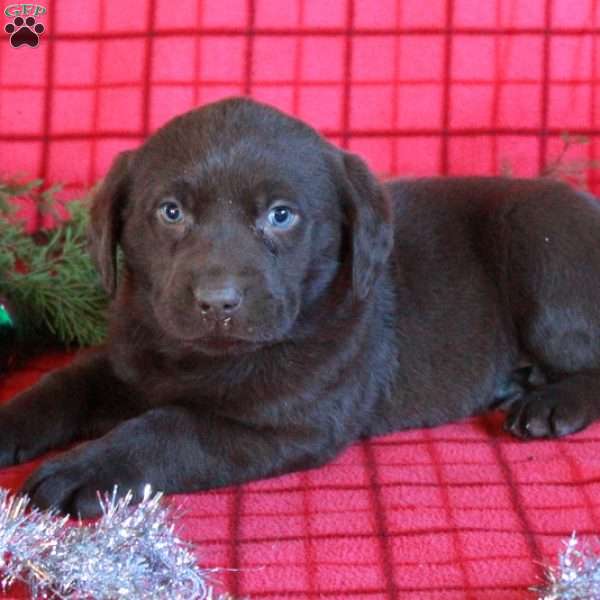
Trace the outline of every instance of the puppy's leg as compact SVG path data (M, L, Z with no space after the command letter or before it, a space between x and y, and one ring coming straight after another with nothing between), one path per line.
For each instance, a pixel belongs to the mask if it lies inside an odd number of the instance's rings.
M75 440L102 435L117 423L136 414L141 410L133 396L113 374L108 360L102 349L83 356L67 367L50 373L42 378L36 385L18 395L0 407L0 467L26 462L51 449L63 446Z
M283 473L291 470L316 466L332 458L333 454L324 434L299 435L297 439L289 433L283 438L268 429L254 429L232 420L214 416L201 416L188 406L170 405L151 410L119 425L101 438L81 445L44 463L26 482L23 490L31 495L33 503L42 507L54 506L66 512L84 517L96 516L99 510L96 494L98 490L110 490L117 484L122 494L131 489L139 501L145 484L151 484L154 489L169 492L186 492L223 486Z
M600 231L600 203L566 187L556 186L552 193L531 202L524 201L511 214L512 223L509 272L511 306L522 349L542 371L546 380L530 386L526 393L510 407L506 425L507 430L522 438L553 437L565 435L581 429L600 417L600 247L597 242Z

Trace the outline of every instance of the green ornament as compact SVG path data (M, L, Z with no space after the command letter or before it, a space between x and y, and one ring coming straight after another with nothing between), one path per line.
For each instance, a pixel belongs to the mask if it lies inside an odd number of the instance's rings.
M16 354L16 327L13 316L6 301L0 298L0 374L6 372L14 361Z
M4 303L0 303L0 329L8 328L13 330L14 326L13 320Z

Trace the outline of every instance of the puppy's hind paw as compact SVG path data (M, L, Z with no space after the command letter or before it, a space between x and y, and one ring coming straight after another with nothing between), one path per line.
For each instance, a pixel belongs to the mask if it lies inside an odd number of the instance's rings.
M573 433L582 429L590 423L589 407L587 403L576 398L567 398L557 390L553 390L551 386L547 386L533 391L511 406L504 424L504 429L517 437L524 439L547 438L561 437Z

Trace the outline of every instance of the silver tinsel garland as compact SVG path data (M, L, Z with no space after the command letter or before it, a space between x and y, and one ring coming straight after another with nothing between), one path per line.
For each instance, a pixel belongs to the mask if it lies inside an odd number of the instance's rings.
M574 532L571 537L565 542L565 549L559 557L557 566L546 568L546 576L547 584L542 588L536 588L532 590L539 593L539 600L600 600L600 539L581 541Z
M29 588L33 599L81 600L85 599L104 600L218 600L206 579L208 572L200 569L190 547L176 535L172 519L173 513L163 502L161 493L153 494L151 488L146 486L142 502L132 507L132 493L118 500L116 490L99 498L103 514L98 520L89 524L68 522L68 518L53 511L28 510L28 497L14 495L0 488L0 583L4 592L16 581L24 582Z
M208 571L201 570L189 545L182 541L175 533L172 510L163 503L161 492L153 494L150 486L146 486L142 501L133 507L131 491L118 500L116 490L98 498L103 516L89 524L71 524L68 518L53 511L28 510L29 500L26 496L18 496L0 488L0 586L4 592L17 581L26 583L33 599L87 600L234 600L229 596L216 596L214 590L207 582ZM600 600L600 540L580 541L574 532L566 542L556 567L547 567L545 586L532 588L540 600Z

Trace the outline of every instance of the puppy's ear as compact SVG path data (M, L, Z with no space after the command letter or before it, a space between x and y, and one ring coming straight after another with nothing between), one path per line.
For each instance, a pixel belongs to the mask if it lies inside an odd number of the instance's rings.
M342 152L341 160L343 168L341 192L347 217L351 227L352 269L352 281L355 298L360 301L366 298L389 256L393 243L393 217L391 201L381 185L361 158L355 155Z
M121 229L121 215L125 202L128 190L129 174L129 165L133 155L133 151L125 151L118 155L93 198L90 214L90 225L88 231L88 238L90 254L100 274L104 288L110 296L114 295L117 283L117 244L119 240Z

